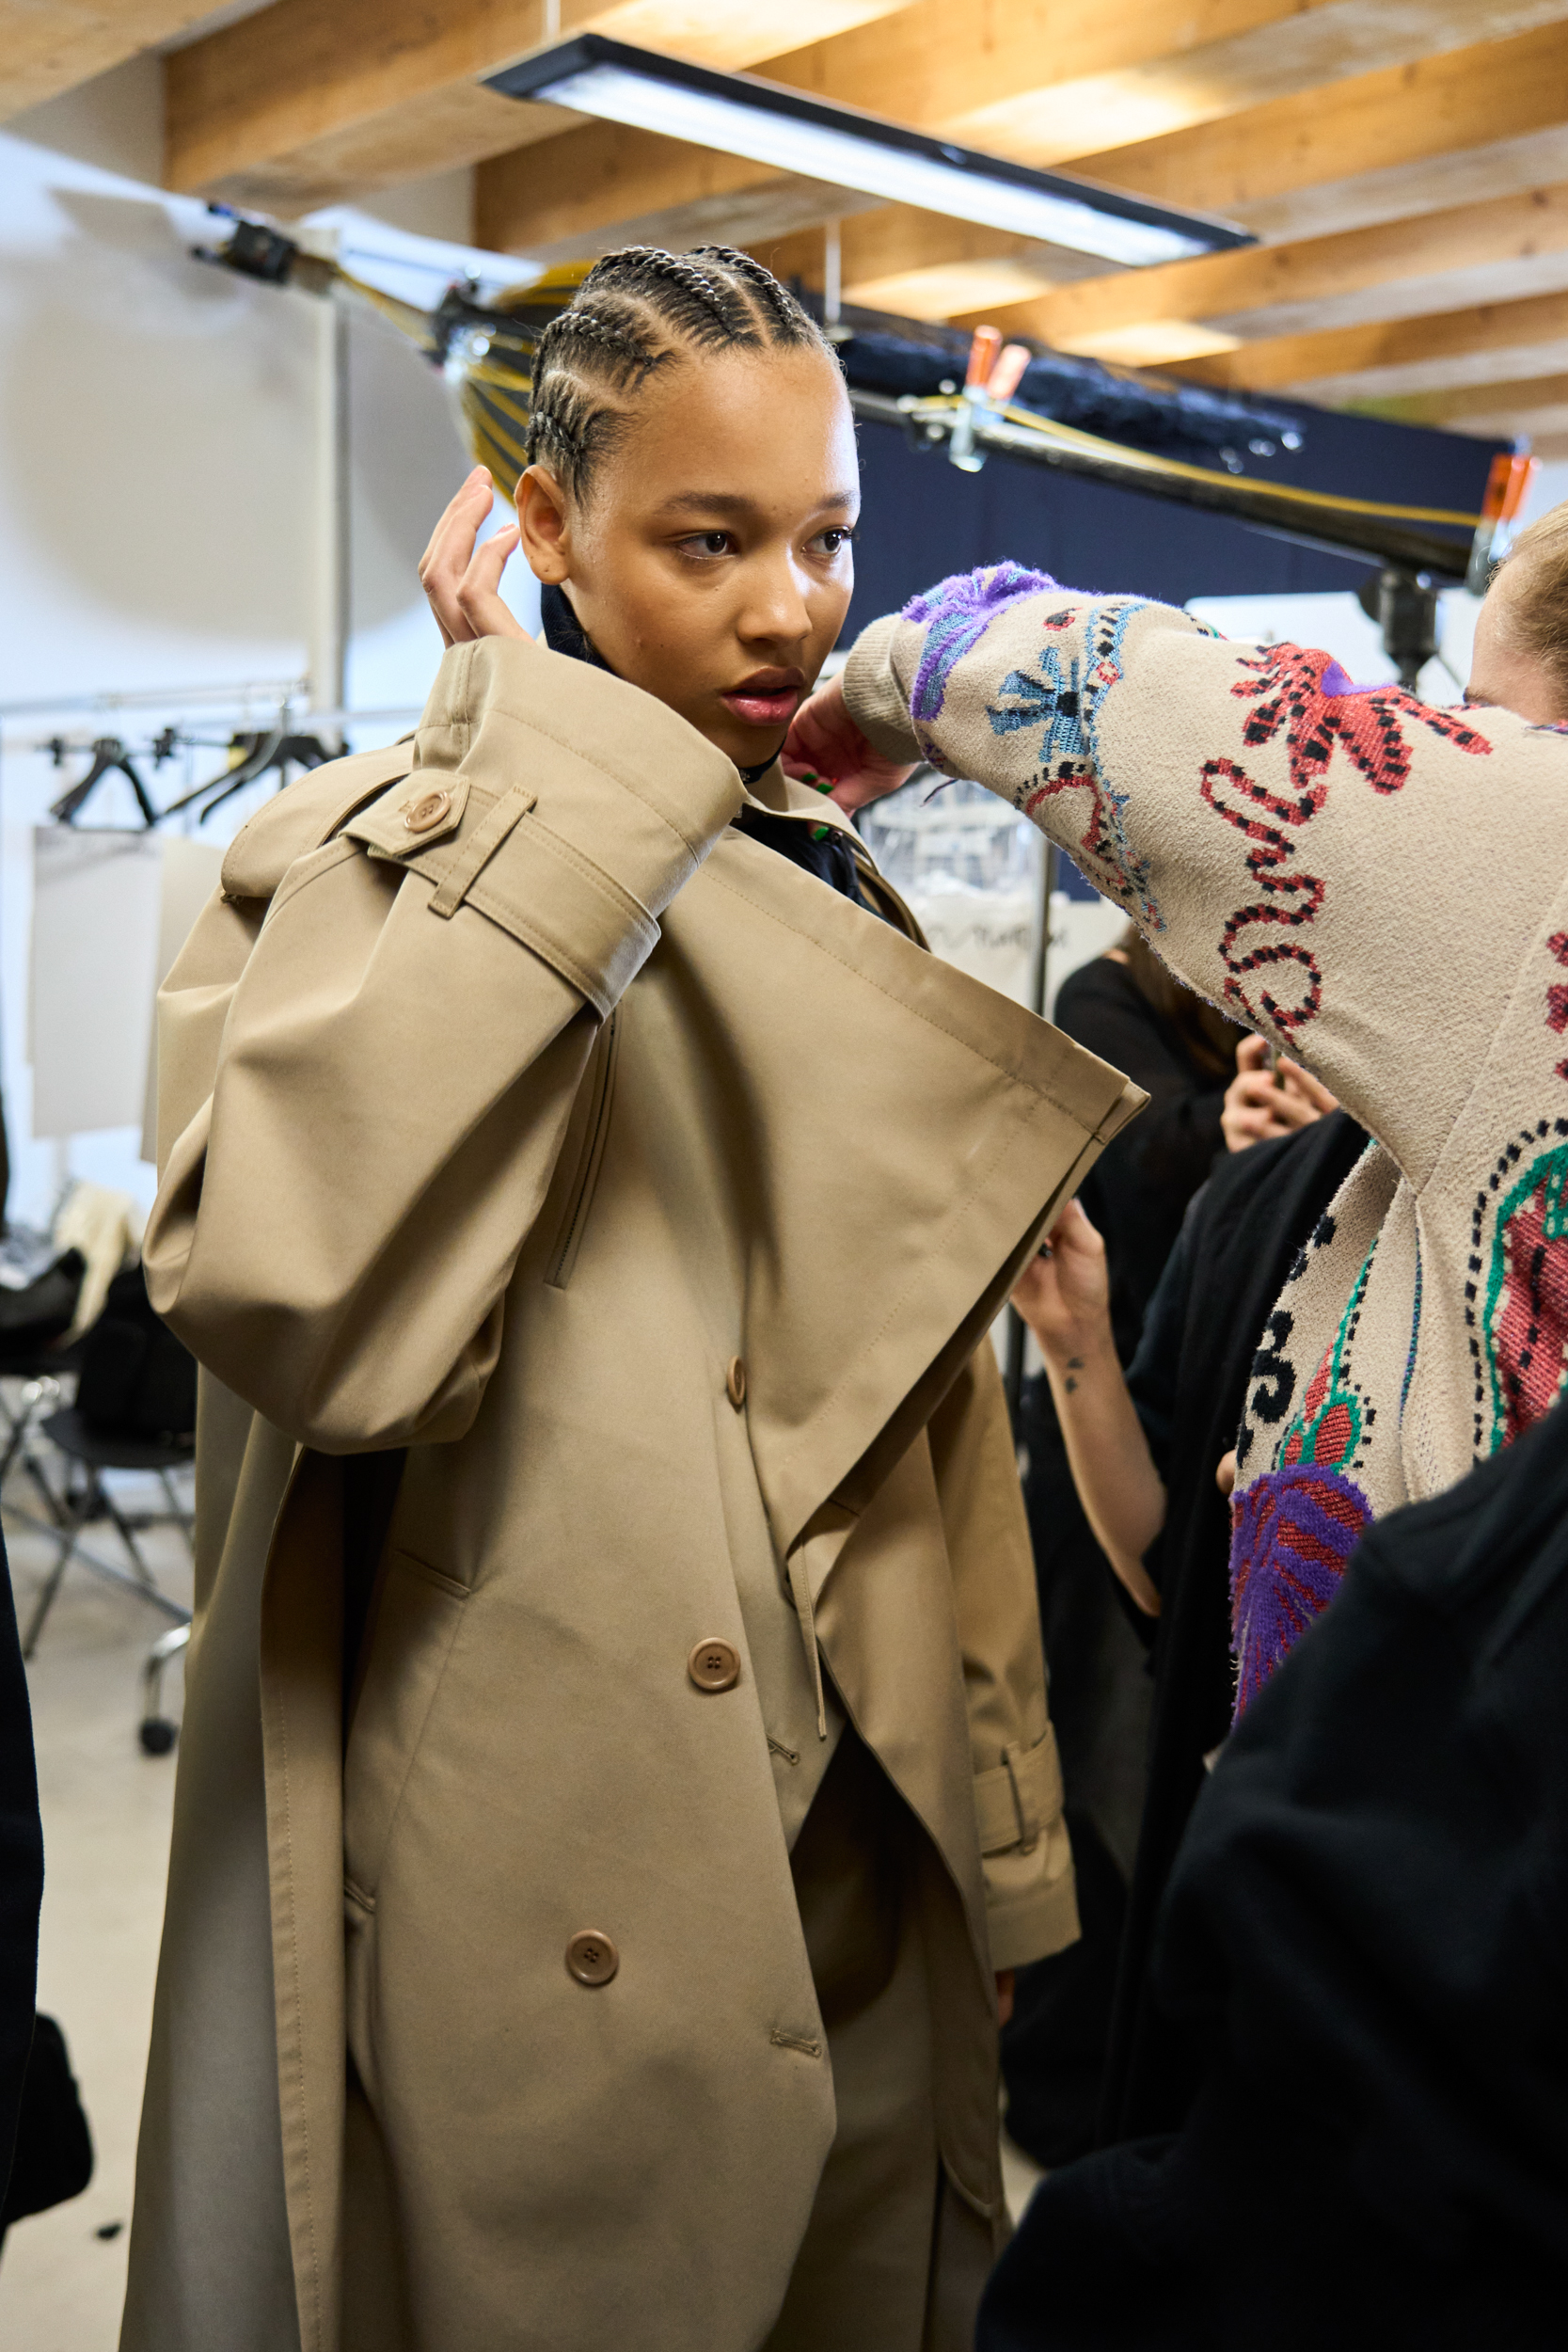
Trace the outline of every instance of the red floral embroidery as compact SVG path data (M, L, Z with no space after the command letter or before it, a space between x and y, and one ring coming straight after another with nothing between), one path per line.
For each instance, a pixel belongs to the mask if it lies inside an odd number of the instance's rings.
M1224 997L1251 1026L1265 1019L1287 1035L1309 1023L1322 1008L1322 974L1307 946L1277 935L1311 924L1324 901L1324 882L1303 870L1286 870L1296 850L1288 829L1305 826L1323 805L1328 790L1326 772L1337 745L1375 789L1387 795L1401 789L1410 773L1411 752L1402 731L1406 722L1417 722L1467 754L1489 755L1491 744L1452 714L1427 707L1401 690L1356 690L1326 653L1283 644L1240 660L1243 668L1257 675L1235 681L1230 692L1256 703L1243 728L1247 745L1266 745L1285 731L1291 792L1273 793L1229 758L1209 761L1201 771L1201 793L1210 805L1252 844L1244 863L1262 895L1233 912L1224 926L1220 947L1227 973ZM1280 967L1306 979L1297 1002L1287 1004L1260 984L1256 1006L1244 984L1250 975ZM1273 932L1259 944L1239 950L1241 936L1261 926ZM1568 1026L1568 992L1563 990L1563 1025Z
M1325 772L1337 742L1375 790L1389 794L1402 787L1410 772L1411 752L1402 731L1405 721L1418 722L1468 755L1488 755L1491 744L1452 714L1427 707L1401 689L1353 690L1330 655L1288 644L1266 649L1255 658L1243 656L1242 666L1259 675L1234 684L1232 693L1257 702L1244 725L1247 744L1264 744L1285 728L1292 786L1304 794Z

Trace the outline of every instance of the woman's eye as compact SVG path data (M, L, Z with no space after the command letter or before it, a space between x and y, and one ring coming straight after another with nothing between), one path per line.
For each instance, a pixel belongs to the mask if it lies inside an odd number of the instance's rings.
M690 535L681 543L688 553L702 558L721 557L732 551L732 534L720 529Z
M854 541L858 534L852 527L844 526L830 528L819 534L816 543L826 555L835 556Z

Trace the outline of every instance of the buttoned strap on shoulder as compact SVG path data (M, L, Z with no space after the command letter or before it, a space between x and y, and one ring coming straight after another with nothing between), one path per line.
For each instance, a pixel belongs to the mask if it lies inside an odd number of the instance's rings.
M459 907L483 870L521 818L535 807L537 796L531 788L515 784L497 799L480 822L465 837L430 901L433 914L449 919Z
M987 1855L1016 1848L1031 1851L1047 1827L1060 1812L1063 1793L1054 1733L1048 1729L1045 1738L1030 1749L1012 1742L1004 1751L1004 1764L975 1776L974 1784L982 1853Z

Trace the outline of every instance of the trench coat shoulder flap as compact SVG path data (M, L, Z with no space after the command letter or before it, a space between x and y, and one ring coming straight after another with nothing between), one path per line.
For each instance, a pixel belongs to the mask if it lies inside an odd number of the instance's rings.
M449 654L418 732L418 767L407 787L395 787L356 809L342 830L376 859L391 859L433 883L432 912L449 917L467 902L554 966L605 1019L653 949L663 908L698 868L714 835L744 797L735 766L677 714L638 688L525 640L485 640Z
M732 830L665 919L669 945L699 971L755 1063L766 1133L748 1165L759 1236L748 1281L743 1339L751 1448L781 1556L787 1556L824 1504L858 1517L936 1407L982 1338L1043 1228L1147 1097L1119 1073L1031 1013Z
M330 841L359 809L412 772L417 761L417 739L410 735L390 745L332 761L295 779L261 808L235 835L225 854L219 882L223 894L230 902L271 901L294 861Z

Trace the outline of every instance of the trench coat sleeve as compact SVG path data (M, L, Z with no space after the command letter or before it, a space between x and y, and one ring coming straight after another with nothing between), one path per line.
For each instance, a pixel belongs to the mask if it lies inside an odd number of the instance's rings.
M1547 918L1568 849L1568 739L1497 710L1438 710L1396 689L1356 689L1324 652L1226 642L1184 613L1130 597L1094 598L1008 565L948 580L862 635L845 671L845 700L863 731L883 751L980 781L1027 816L1136 921L1178 976L1199 993L1307 1061L1418 1186L1430 1171L1484 1063L1520 965ZM1490 856L1499 859L1495 887L1481 871Z
M267 818L225 861L228 897L270 888L270 902L238 977L225 991L214 940L229 907L212 907L166 984L161 1013L170 1035L222 1023L211 1090L193 1107L189 1051L170 1052L171 1081L188 1119L172 1143L144 1248L152 1302L214 1376L300 1443L334 1454L458 1438L471 1423L499 1349L503 1295L553 1175L594 1034L658 938L657 918L740 805L737 771L682 721L639 691L524 644L487 639L448 652L417 740L415 771L352 813L342 829L300 849L279 876L267 871ZM281 794L274 829L291 824Z
M949 1560L969 1726L992 1963L998 1971L1042 1958L1075 1941L1079 1931L1069 1834L1062 1814L1063 1790L1053 1731L1050 1724L1033 1560L1000 1374L989 1338L975 1353L931 1419L929 1438Z

